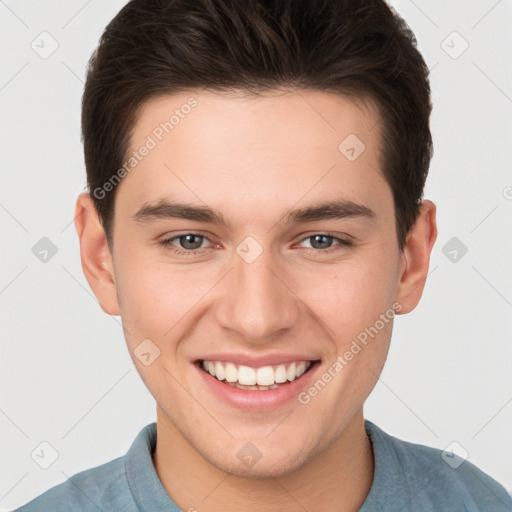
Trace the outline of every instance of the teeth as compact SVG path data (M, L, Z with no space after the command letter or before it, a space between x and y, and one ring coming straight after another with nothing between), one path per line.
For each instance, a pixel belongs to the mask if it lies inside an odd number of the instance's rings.
M258 385L265 386L269 386L275 383L274 371L271 366L267 366L258 368L255 374L255 379ZM242 384L243 383L239 378L239 382Z
M227 382L236 382L238 379L238 371L234 364L230 363L228 363L225 367L225 378Z
M220 380L224 380L225 376L225 371L223 366L220 362L216 362L215 365L215 376Z
M287 372L287 379L290 381L294 380L295 375L296 371L296 364L294 363L292 363L288 369Z
M283 383L287 381L287 373L286 369L284 365L279 365L275 371L274 374L274 379L276 383Z
M257 382L256 377L256 373L254 369L250 367L244 366L240 366L238 370L238 380L239 384L250 386L251 385L256 385Z
M238 366L230 362L226 363L219 361L202 361L202 366L205 371L220 381L224 380L228 383L236 387L245 386L240 389L258 389L262 390L270 388L274 389L280 384L295 380L305 373L311 365L311 361L305 361L295 362L272 366L266 366L258 368L254 368L242 365Z

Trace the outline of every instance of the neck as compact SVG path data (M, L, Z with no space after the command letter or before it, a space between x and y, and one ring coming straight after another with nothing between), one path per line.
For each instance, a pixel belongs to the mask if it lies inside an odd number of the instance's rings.
M355 512L359 510L370 490L374 472L374 459L371 444L365 432L362 410L358 412L338 438L332 444L301 467L289 474L274 478L244 478L225 473L208 462L187 442L158 407L157 422L157 443L153 458L155 469L166 491L180 508L186 511L215 512L226 511L226 503L232 511L254 512L264 510L279 510L283 512L312 511Z

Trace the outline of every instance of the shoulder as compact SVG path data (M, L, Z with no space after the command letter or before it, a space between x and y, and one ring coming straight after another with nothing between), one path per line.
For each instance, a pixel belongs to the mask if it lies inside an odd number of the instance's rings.
M83 512L96 512L104 510L112 510L126 512L138 512L141 495L145 493L145 499L151 498L160 491L160 496L167 496L157 476L152 463L151 455L156 443L156 423L151 423L142 428L125 455L98 466L85 470L74 475L64 482L53 487L31 501L19 508L15 512Z
M123 456L99 466L85 470L72 476L64 482L53 487L23 506L19 508L14 512L65 512L72 511L97 512L101 510L122 510L128 512L124 499L129 491L129 486L126 475Z
M430 476L429 488L438 496L445 492L456 496L468 511L477 506L477 510L496 511L512 511L512 499L503 486L472 463L450 452L445 452L439 449L394 439L393 445L396 451L400 455L405 467L410 469L413 475L419 471Z
M376 474L381 484L384 479L377 475L377 471L386 470L382 465L393 468L394 477L388 474L386 485L393 487L396 499L396 487L400 488L404 501L408 500L420 506L421 510L449 510L453 511L484 510L488 512L512 512L512 499L503 486L472 463L450 452L402 440L388 434L372 423L366 420L365 426L374 447Z

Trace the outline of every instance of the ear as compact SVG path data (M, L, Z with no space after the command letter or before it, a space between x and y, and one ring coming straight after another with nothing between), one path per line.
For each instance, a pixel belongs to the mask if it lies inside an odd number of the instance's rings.
M119 315L120 311L115 284L112 259L105 234L92 200L88 193L81 193L77 199L75 213L75 225L78 235L80 247L82 270L103 311L110 315Z
M430 201L426 200L422 202L417 219L408 234L402 255L401 274L401 278L398 284L397 295L397 302L403 307L396 314L404 314L413 310L418 304L423 292L428 272L431 252L437 236L436 213L436 205Z

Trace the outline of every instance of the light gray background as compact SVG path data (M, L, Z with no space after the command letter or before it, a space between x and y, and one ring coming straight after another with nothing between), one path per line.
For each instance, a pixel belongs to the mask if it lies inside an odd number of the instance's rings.
M79 471L98 465L124 454L141 428L155 419L155 403L139 377L126 349L119 318L103 314L81 271L77 238L72 221L76 197L86 184L79 130L79 112L86 63L105 25L126 2L122 1L76 0L70 1L0 0L1 73L0 77L1 155L0 217L2 240L0 267L1 348L0 369L0 510L11 510ZM366 417L397 437L443 449L455 441L469 453L469 459L512 490L512 384L512 324L512 136L512 1L394 0L393 4L413 29L431 73L434 109L432 123L435 152L424 197L437 203L439 236L431 260L430 274L421 304L414 312L396 318L390 354L383 373L366 406ZM60 455L48 469L42 469L30 456L43 440L51 444ZM44 236L57 246L57 253L45 263L36 258L31 248ZM454 263L442 250L454 236L469 249ZM46 60L32 49L31 42L49 50L52 40L39 34L46 30L60 45ZM470 47L460 55L466 40Z

